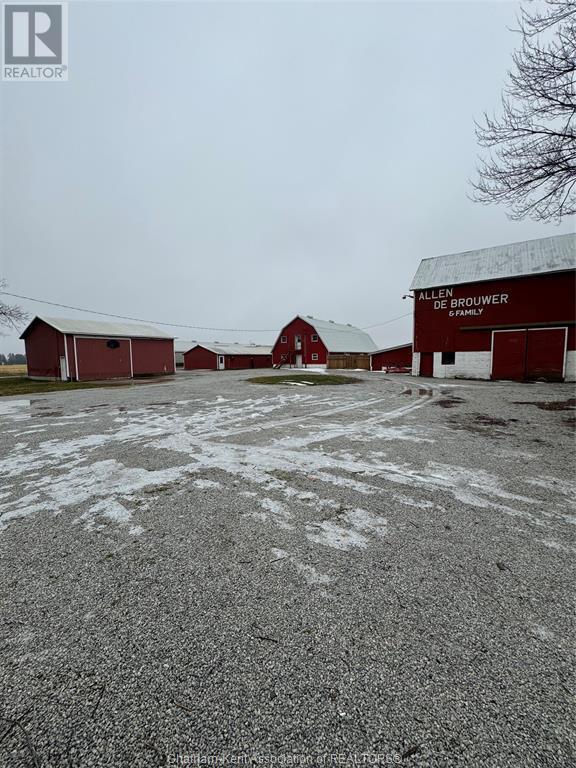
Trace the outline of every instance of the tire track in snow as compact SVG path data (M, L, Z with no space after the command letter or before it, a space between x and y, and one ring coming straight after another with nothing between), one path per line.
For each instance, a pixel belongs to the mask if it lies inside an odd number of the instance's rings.
M352 431L360 431L363 425L375 424L396 419L422 407L432 401L430 394L420 398L413 403L408 404L352 425L342 425L341 429L334 430L334 437L344 436ZM289 425L295 422L301 422L303 418L301 414L261 424L256 424L218 432L217 437L227 437L240 434L267 430ZM367 407L389 401L389 397L384 398L374 398L328 409L305 415L306 420L320 417L331 416ZM209 436L210 433L195 432L195 437ZM320 442L328 438L325 436L313 441Z

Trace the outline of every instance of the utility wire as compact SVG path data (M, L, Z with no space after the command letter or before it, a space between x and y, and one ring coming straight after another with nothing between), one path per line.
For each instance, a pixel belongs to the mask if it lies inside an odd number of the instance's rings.
M366 330L386 325L402 318L412 315L412 311L410 311L401 315L383 322L363 327L362 326L362 330Z
M212 327L172 323L126 316L112 313L108 313L87 309L50 301L38 299L5 291L0 291L0 295L4 295L24 300L72 310L102 316L138 322L181 328L210 331L238 332L253 333L259 332L266 333L277 333L279 328L271 329L256 329ZM360 328L366 330L386 325L413 314L411 311L382 322Z
M128 316L91 310L86 309L60 303L37 299L17 294L1 291L0 293L9 296L25 300L77 311L109 317L145 323L151 323L158 325L201 330L235 332L272 332L276 333L279 329L247 329L210 327L171 323Z

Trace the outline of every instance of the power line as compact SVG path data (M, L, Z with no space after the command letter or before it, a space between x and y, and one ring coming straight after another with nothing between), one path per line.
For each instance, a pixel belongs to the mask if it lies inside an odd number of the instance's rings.
M256 332L277 333L278 329L248 329L230 328L210 327L193 325L179 324L139 318L110 313L107 313L45 300L41 300L5 291L1 291L0 293L9 296L29 301L35 302L86 313L115 318L159 325L200 330L235 332Z
M0 291L0 294L24 300L72 310L80 312L119 319L165 326L198 330L211 331L236 332L253 333L259 332L266 333L277 333L279 328L271 329L254 329L213 327L173 323L133 317L87 309L61 303L46 300L42 300L26 296L5 291ZM411 311L382 322L363 327L360 330L367 330L389 324L412 314Z
M363 327L362 326L362 330L366 330L386 325L395 321L401 319L410 315L412 315L412 311L406 313L396 317L383 322Z

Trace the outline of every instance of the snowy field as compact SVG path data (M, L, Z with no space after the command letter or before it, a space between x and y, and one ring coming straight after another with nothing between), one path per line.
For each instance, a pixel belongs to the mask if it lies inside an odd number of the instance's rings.
M573 766L573 596L575 552L574 393L570 385L451 382L355 372L360 384L337 387L268 387L248 384L249 372L178 375L174 382L0 400L0 659L0 766L139 767L188 764L220 756L219 766L249 754L261 765L399 764L429 766Z

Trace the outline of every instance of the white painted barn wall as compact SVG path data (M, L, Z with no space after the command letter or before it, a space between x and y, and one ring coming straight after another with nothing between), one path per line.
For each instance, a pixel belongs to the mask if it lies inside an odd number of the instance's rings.
M434 364L433 373L435 378L455 378L460 377L474 379L489 379L491 370L491 351L479 352L475 351L469 352L455 352L455 365L441 365L442 352L434 352Z
M576 381L576 350L567 350L566 354L565 369L565 381Z

